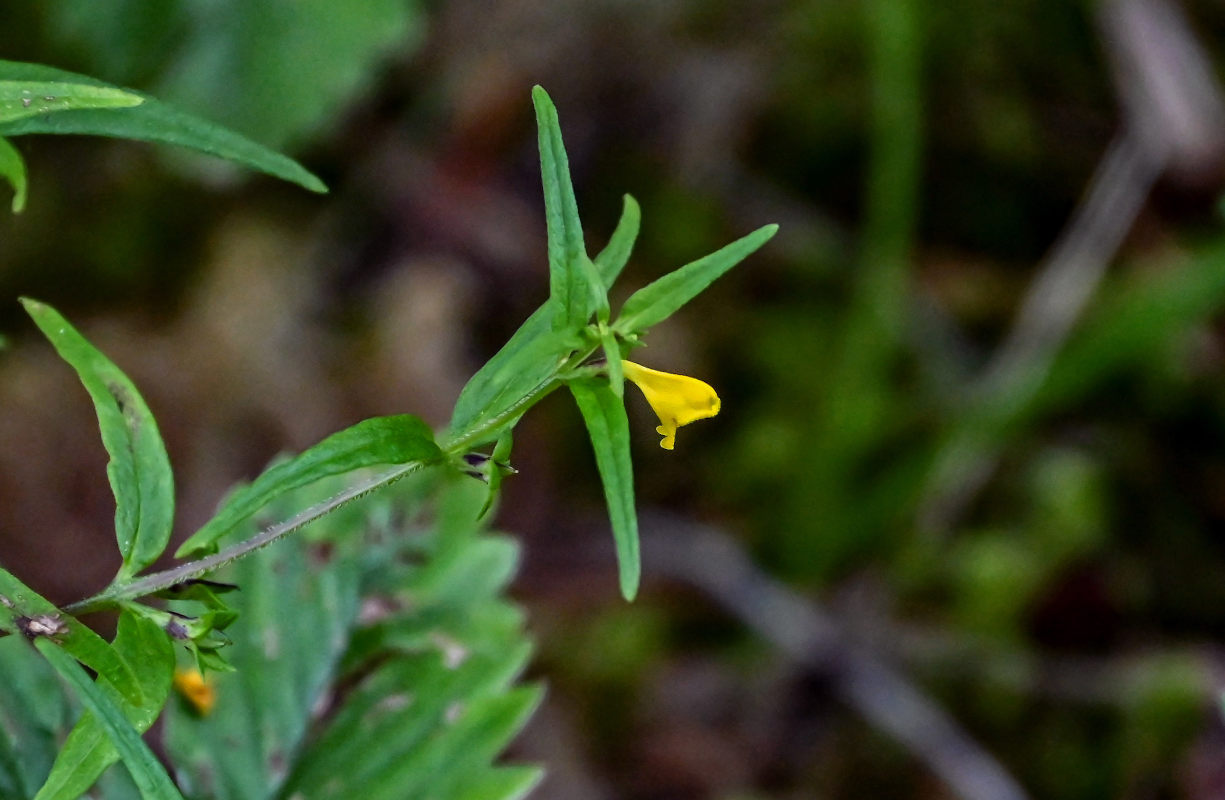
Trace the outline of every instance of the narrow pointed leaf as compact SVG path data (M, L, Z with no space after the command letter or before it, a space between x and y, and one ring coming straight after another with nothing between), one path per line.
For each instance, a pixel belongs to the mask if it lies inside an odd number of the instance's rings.
M593 310L592 299L603 287L591 285L591 272L583 269L583 259L587 258L583 238L583 234L556 108L543 88L537 85L531 92L536 113L548 236L548 252L550 272L550 301L554 306L553 328L557 330L576 330L585 324Z
M643 331L666 319L709 286L712 282L759 248L776 233L778 225L765 226L705 257L682 267L642 288L627 299L614 328L623 334L631 334Z
M56 670L73 688L88 711L93 714L116 748L145 800L182 800L182 796L160 763L112 699L97 686L70 656L48 639L38 639L34 644Z
M74 712L55 672L22 636L10 636L0 639L0 735L0 750L9 753L0 752L0 797L30 800L42 785L58 753L65 732L71 723Z
M632 600L637 592L640 576L640 559L637 516L635 506L628 420L623 403L604 380L589 379L573 381L569 385L584 419L593 447L607 502L617 553L621 591L626 600Z
M500 767L471 775L460 785L456 787L451 797L455 800L517 800L528 796L544 777L544 772L540 767L515 765Z
M176 109L138 92L125 92L143 100L140 105L127 108L77 108L0 122L0 137L34 134L85 134L163 143L185 147L222 158L288 181L315 192L327 192L326 185L297 162L230 130ZM73 83L119 91L119 88L89 77L41 65L0 60L0 81Z
M461 435L482 422L501 414L550 378L572 349L567 337L554 332L552 327L553 307L549 302L531 315L508 341L466 384L456 403L449 430L451 439ZM490 429L482 441L491 441L499 435L501 429Z
M640 228L641 213L638 204L631 195L627 194L623 198L623 209L621 217L606 247L595 257L594 263L606 289L611 287L628 262Z
M0 123L75 109L128 108L142 104L143 99L138 95L115 88L105 86L57 81L21 81L0 79Z
M145 704L138 706L128 703L107 682L98 687L122 713L130 725L140 734L148 729L159 715L169 693L174 660L173 648L166 634L158 625L126 610L120 618L117 634L112 646L127 663L132 664L145 696ZM34 800L73 800L89 790L107 768L119 758L119 752L106 729L93 712L86 711L64 742L49 776Z
M180 546L176 558L212 549L218 540L228 534L262 508L288 492L327 477L377 465L394 465L437 460L441 454L430 429L421 419L410 414L368 419L328 437L295 457L271 467L250 484L232 493L217 515Z
M493 416L544 381L571 349L566 337L553 335L554 306L547 302L529 317L502 348L467 382L456 403L449 430L452 436L460 435L468 427L482 418ZM610 287L626 264L639 230L640 214L638 204L631 196L625 195L622 216L607 246L595 259L594 266L606 290ZM492 440L498 434L495 429L488 438Z
M6 139L0 137L0 177L7 181L12 186L14 194L11 206L13 213L20 213L24 208L27 196L27 175L25 163L19 151Z
M141 707L148 703L139 678L133 666L97 634L70 615L61 613L52 603L33 591L9 572L0 567L0 629L12 633L20 630L22 619L42 618L58 629L52 636L63 649L109 682L122 696L125 701Z
M93 400L104 446L110 457L107 472L116 502L116 534L123 563L119 576L131 576L151 564L164 550L170 535L174 511L174 491L171 467L155 420L135 386L117 366L91 344L54 309L42 303L22 298L22 304L62 358L73 368Z

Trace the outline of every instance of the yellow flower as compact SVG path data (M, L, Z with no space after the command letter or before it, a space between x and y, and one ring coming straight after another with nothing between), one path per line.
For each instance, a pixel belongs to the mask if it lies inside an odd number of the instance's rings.
M662 372L628 361L622 362L625 377L637 385L661 421L656 431L664 436L660 447L671 451L674 447L677 428L698 420L715 416L720 410L720 400L714 389L703 381L686 376Z
M216 700L216 694L213 685L196 669L176 669L174 674L173 683L174 687L200 716L207 716L214 707Z

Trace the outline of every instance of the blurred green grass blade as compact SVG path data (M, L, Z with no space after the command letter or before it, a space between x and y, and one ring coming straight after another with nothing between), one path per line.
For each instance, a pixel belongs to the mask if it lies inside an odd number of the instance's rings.
M770 224L703 258L679 268L637 291L627 299L614 326L617 331L627 335L644 331L667 318L707 288L711 283L766 243L778 231L778 225Z
M228 800L272 797L284 779L295 753L301 748L314 710L323 700L359 608L360 573L355 561L318 547L304 535L290 537L237 562L215 577L241 586L231 602L240 619L226 631L233 641L225 655L237 671L213 675L217 702L209 715L200 717L180 703L170 703L165 715L165 740L181 784L189 795ZM332 516L320 521L319 526L339 525Z
M604 381L591 379L570 382L569 386L583 417L591 440L604 489L617 552L621 591L626 600L632 600L636 595L640 578L640 560L638 524L635 506L628 420L623 402Z
M135 386L122 371L78 332L52 307L23 297L23 306L60 355L76 372L92 399L97 415L103 443L110 457L107 472L116 502L115 524L118 543L123 563L118 577L128 577L145 568L160 556L169 539L174 513L174 491L172 471L156 422Z
M0 797L12 798L16 800L25 800L30 797L26 783L20 757L10 736L4 728L0 726Z
M612 286L628 262L640 228L641 213L637 201L627 193L623 198L623 211L617 226L612 235L608 244L594 259L594 263L606 289Z
M379 465L397 465L412 462L430 462L440 458L441 452L434 441L432 431L421 419L410 414L368 419L328 437L295 457L272 466L250 484L232 493L216 516L181 545L176 554L180 558L214 549L217 541L228 534L262 508L288 492L327 477Z
M473 775L489 769L488 764L505 744L525 723L542 696L538 687L520 687L503 693L478 697L451 708L446 726L408 756L392 764L391 768L364 785L361 794L367 800L397 800L404 797L456 797L456 787Z
M186 11L183 29L172 29L171 55L148 71L157 76L156 94L186 105L274 147L298 144L323 130L368 96L391 59L408 59L424 38L426 15L419 0L373 0L340 4L332 0L296 0L288 4L274 0L224 0L206 3L175 3L175 11ZM64 16L111 17L104 25L115 28L113 7L99 14L91 0L60 5ZM147 2L128 14L126 28L152 27ZM97 52L117 49L114 35L92 31L86 34Z
M143 99L138 95L107 86L57 81L20 81L0 79L0 123L59 112L82 109L129 108L142 104Z
M113 687L105 684L97 687L123 714L129 724L139 733L146 732L160 714L169 692L174 663L173 647L164 631L154 623L125 610L120 618L117 634L112 646L125 661L131 665L145 697L145 705L136 706L126 702ZM87 711L79 720L64 743L46 781L34 800L58 800L78 797L94 785L106 768L119 759L119 752L104 725L92 711Z
M0 749L7 749L12 761L0 753L0 797L28 800L34 796L49 772L59 750L63 735L72 723L72 710L54 671L21 635L0 639L0 714Z
M543 88L536 85L531 92L538 125L538 136L548 236L548 253L550 272L550 300L554 305L555 318L551 323L555 330L576 330L586 324L593 309L593 298L604 291L602 286L592 285L591 277L592 271L584 270L583 259L587 258L581 225L556 108Z
M1109 379L1129 369L1140 369L1167 356L1170 347L1225 307L1225 247L1217 246L1205 249L1176 270L1164 270L1156 274L1143 273L1127 281L1108 283L1080 328L1051 363L1049 371L1025 373L980 399L971 407L959 409L954 423L938 447L928 474L927 496L939 498L955 491L980 466L1024 433L1031 421L1074 402Z
M138 107L105 109L74 109L0 122L0 137L34 134L85 134L163 143L185 147L219 157L288 181L315 192L326 192L326 188L320 180L295 161L228 129L175 109L150 97L133 93L144 100ZM76 83L111 89L119 89L92 78L41 65L0 60L0 80L23 82L38 81Z
M13 189L14 194L11 206L13 213L20 213L24 208L27 197L27 173L25 163L19 151L6 139L0 137L0 177L9 182Z
M457 709L480 698L500 696L509 682L523 669L531 650L527 644L508 642L505 647L475 651L455 664L454 657L433 648L411 658L391 661L367 678L348 700L323 736L299 761L300 768L281 795L287 797L299 790L316 800L341 800L359 795L365 800L385 796L391 798L429 796L417 782L426 777L422 772L430 762L434 743L451 735L450 715ZM388 703L388 698L413 698L412 704Z
M27 587L8 571L0 569L0 629L12 632L18 631L17 618L45 616L59 623L63 630L55 634L55 639L63 649L105 679L119 691L125 701L138 706L146 705L148 701L134 667L97 634L70 615L60 613L54 605Z
M61 676L74 688L85 707L94 715L115 746L145 800L183 800L181 795L159 762L113 701L96 685L69 655L48 639L40 638L34 644ZM61 795L55 800L70 800L69 796Z

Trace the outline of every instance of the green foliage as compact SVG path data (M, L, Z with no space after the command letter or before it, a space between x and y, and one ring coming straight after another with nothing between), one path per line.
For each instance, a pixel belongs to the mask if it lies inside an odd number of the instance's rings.
M712 282L753 253L774 236L778 229L778 225L767 225L708 256L686 265L642 288L627 299L614 328L622 334L633 334L647 329L665 320L707 288Z
M73 617L62 613L50 602L23 584L9 572L0 568L0 630L10 634L22 633L33 638L40 636L53 636L58 646L109 682L120 694L125 701L137 706L147 705L148 700L136 668L127 658L90 629Z
M530 316L508 342L463 388L451 420L449 449L486 444L518 419L527 406L561 383L581 384L574 394L592 437L617 545L621 589L627 600L635 595L640 573L637 521L633 500L633 479L623 398L622 349L637 344L645 330L669 316L775 235L777 225L768 225L704 258L680 268L633 294L617 320L611 322L607 289L626 264L640 225L638 204L626 195L622 215L608 246L592 261L587 255L557 111L547 93L539 85L532 90L537 119L548 238L550 294L547 304ZM599 349L603 351L604 364L582 366ZM596 383L588 382L594 372L600 375Z
M65 740L47 779L34 800L72 800L85 792L95 783L106 767L122 756L143 796L151 796L145 787L158 786L156 796L177 797L177 792L167 794L165 771L158 765L152 770L140 750L132 750L132 742L125 743L114 727L134 729L138 733L146 731L160 714L169 692L174 659L171 644L164 631L155 624L129 611L122 614L112 648L130 666L142 691L143 703L132 704L119 694L110 683L101 682L87 691L94 695L94 702L81 695L87 710ZM69 679L77 677L80 671L72 665ZM52 662L62 675L65 668ZM115 715L116 710L123 716L120 723ZM99 701L104 711L99 713Z
M438 461L441 453L428 426L418 418L408 414L368 419L330 436L302 453L267 470L250 485L234 491L214 517L180 546L175 557L182 558L216 550L217 542L266 505L288 492L324 478L374 466Z
M63 110L53 107L46 113L0 121L0 136L7 137L34 134L85 134L163 143L185 147L228 160L299 185L312 191L325 192L326 188L320 180L296 162L225 128L177 110L144 94L121 92L126 96L139 97L139 105L111 102L111 107L91 107L85 104L66 106ZM118 93L118 88L89 77L41 65L0 60L0 81L32 85L58 84L64 87L86 86Z
M108 736L127 767L143 798L147 800L182 800L182 797L160 763L112 700L93 683L74 661L49 640L40 638L34 644L56 670L77 692L81 701ZM73 793L61 794L41 791L36 800L73 797Z
M607 310L607 297L602 286L593 285L594 270L589 270L582 229L556 109L545 91L537 85L532 96L536 112L548 234L548 251L550 282L550 301L553 305L553 329L564 330L585 326L601 297L603 307Z
M0 138L0 178L6 179L13 188L14 194L11 206L13 213L20 213L24 208L27 196L27 174L25 164L19 153L7 139Z
M500 597L517 561L517 548L508 540L484 535L473 512L478 487L469 482L452 486L447 493L462 493L464 516L445 516L424 534L387 526L387 520L403 518L404 500L416 506L434 480L412 479L401 501L377 501L347 508L324 519L307 535L288 539L239 562L219 576L245 587L233 604L242 616L227 656L237 671L215 677L216 707L205 717L181 703L167 711L167 743L178 765L180 782L197 798L461 796L444 789L455 784L538 774L490 766L497 753L523 722L538 692L507 688L527 659L522 614ZM301 493L278 500L280 514L318 499L319 492Z
M150 86L155 93L185 108L191 108L272 147L295 146L333 119L365 91L384 61L413 52L424 28L422 9L415 0L375 0L353 4L311 0L287 4L273 0L223 0L207 3L173 0L110 3L105 8L87 0L55 0L45 5L58 36L89 61L91 69L114 80Z
M480 523L511 466L512 428L523 412L551 390L568 383L590 432L612 519L623 595L632 600L639 584L640 561L621 356L651 324L662 320L774 235L775 225L765 228L650 285L632 297L621 320L611 321L607 289L626 264L640 224L637 204L628 196L610 243L593 262L586 253L556 109L539 86L532 93L538 117L549 246L550 299L464 389L442 448L424 422L409 414L365 420L272 467L229 496L216 515L180 548L180 555L210 553L195 561L140 578L168 543L174 512L173 473L152 413L126 375L50 306L23 298L25 309L86 388L94 404L106 452L122 568L108 588L61 611L0 568L0 632L28 637L85 707L44 778L46 732L61 736L65 714L0 731L0 785L24 799L42 781L34 800L69 800L94 787L108 800L181 797L141 737L166 704L174 660L172 641L183 645L201 673L177 679L189 701L167 711L166 738L180 785L198 799L431 796L493 800L522 797L540 778L536 768L494 766L498 754L540 701L539 688L512 686L530 654L521 614L501 598L517 564L517 547L507 539L485 535ZM32 116L0 118L0 133L89 132L182 142L317 188L299 166L225 131L174 113L145 97L129 108L85 108L127 101L128 96L85 78L80 91L61 82ZM70 613L121 608L118 634L109 645ZM6 79L59 81L70 73L0 61L0 102ZM356 510L350 501L399 482L402 502ZM0 648L19 683L42 683L17 650ZM441 496L432 522L418 515L429 493ZM100 776L118 757L132 779ZM5 172L23 194L20 157ZM257 531L252 522L260 512L283 521ZM39 750L22 763L26 738ZM201 685L204 670L216 672L213 686ZM93 683L72 659L98 673ZM491 456L471 450L494 441ZM311 523L314 528L292 539L283 538Z
M54 671L21 636L10 636L0 640L0 671L5 677L0 683L0 796L17 800L30 800L39 790L50 771L64 737L73 723L74 709L63 691Z
M621 570L620 585L623 596L629 601L636 595L640 576L640 560L637 519L634 498L632 464L629 449L629 424L623 401L608 383L593 381L574 381L569 386L584 419L593 447L604 488Z
M32 300L22 299L26 310L63 358L77 373L94 404L104 445L110 458L107 473L116 502L115 528L123 565L116 580L122 580L144 569L161 554L169 540L174 512L174 488L169 459L153 416L134 385L113 363L87 341L54 309Z
M0 80L0 123L77 109L131 108L144 102L140 96L115 88L65 82Z

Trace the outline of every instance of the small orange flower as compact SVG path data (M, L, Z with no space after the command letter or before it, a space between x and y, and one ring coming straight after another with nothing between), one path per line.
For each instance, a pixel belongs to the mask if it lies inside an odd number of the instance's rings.
M198 669L175 669L173 681L173 686L199 716L205 716L210 713L216 702L216 694L214 686L201 673Z

